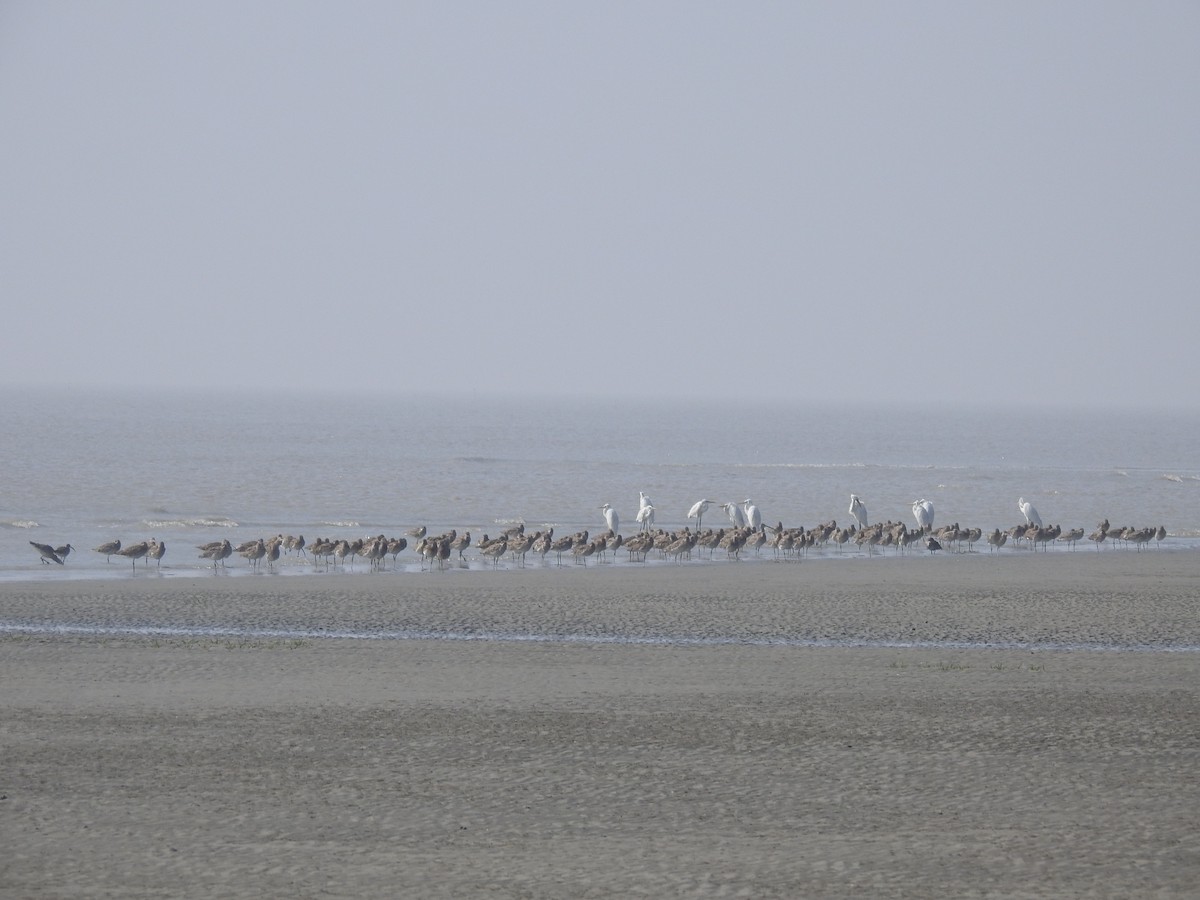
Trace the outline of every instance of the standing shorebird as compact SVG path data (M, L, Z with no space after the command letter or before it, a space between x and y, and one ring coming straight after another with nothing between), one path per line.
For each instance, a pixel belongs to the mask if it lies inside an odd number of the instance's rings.
M161 568L161 560L165 554L165 542L161 542L156 539L152 538L149 543L149 547L146 558L155 560L158 567Z
M146 556L149 549L149 544L143 541L136 544L125 547L118 551L117 554L130 559L134 570L136 570L136 561Z
M599 508L603 511L608 530L615 535L619 529L619 517L615 509L613 509L609 503L606 503Z
M106 562L111 562L111 555L118 554L121 550L122 544L119 538L112 541L106 542L94 548L94 552L106 555Z
M40 555L40 561L44 564L56 563L63 566L63 560L52 546L45 544L29 541L32 546L37 549Z
M257 568L260 560L264 558L267 554L266 543L260 538L248 545L243 545L244 548L239 548L238 552L251 563L252 568Z
M226 539L221 541L212 543L198 547L201 551L200 558L212 560L214 570L219 562L224 566L224 560L232 554L233 550L231 543Z
M507 539L502 537L485 546L481 545L479 549L480 555L491 559L493 568L498 566L500 558L502 558L507 551Z

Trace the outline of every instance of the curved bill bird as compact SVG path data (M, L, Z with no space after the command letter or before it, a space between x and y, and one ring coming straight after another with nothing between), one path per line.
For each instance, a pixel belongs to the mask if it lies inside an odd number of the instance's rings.
M37 549L40 555L40 561L44 564L56 563L63 566L63 560L52 546L45 544L29 541L32 546Z
M1042 527L1042 521L1035 507L1028 501L1024 497L1020 497L1018 501L1018 507L1026 520L1027 524Z
M849 512L858 524L859 529L867 527L867 509L857 494L851 494Z
M149 550L149 545L147 541L143 541L123 548L116 554L130 559L134 570L136 570L136 561L146 556Z
M106 542L94 548L94 552L106 555L106 562L111 562L111 556L120 552L122 545L120 539L110 541Z

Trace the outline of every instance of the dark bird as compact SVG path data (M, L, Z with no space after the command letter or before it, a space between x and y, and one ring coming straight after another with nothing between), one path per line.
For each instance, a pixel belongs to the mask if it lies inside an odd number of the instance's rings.
M29 543L39 552L42 564L49 564L52 562L63 566L63 560L52 546L31 541Z
M931 554L936 551L943 549L939 541L931 535L927 538L925 543L927 548L930 550Z

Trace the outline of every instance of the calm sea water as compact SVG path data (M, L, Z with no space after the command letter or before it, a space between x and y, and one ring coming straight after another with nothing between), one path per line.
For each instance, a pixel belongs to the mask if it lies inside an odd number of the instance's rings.
M90 548L117 537L127 544L154 537L167 543L162 576L206 573L194 545L227 537L232 543L277 533L350 538L376 534L399 535L414 525L490 534L515 521L561 533L605 527L599 505L611 502L632 534L640 490L653 498L659 527L683 527L689 505L704 496L720 502L753 499L767 522L809 526L832 519L845 524L851 492L863 497L871 520L911 520L911 503L922 496L936 504L936 524L1007 528L1021 521L1017 497L1032 500L1045 522L1091 529L1105 516L1115 525L1166 525L1169 549L1200 548L1200 415L1172 413L836 408L796 404L429 398L377 395L367 386L338 393L229 393L0 389L5 414L0 445L0 580L131 576L128 561L107 562ZM29 541L75 547L65 567L42 565ZM295 562L278 569L296 575L313 571ZM228 564L231 574L249 570L236 555ZM704 525L724 522L714 507ZM410 549L399 561L419 568Z

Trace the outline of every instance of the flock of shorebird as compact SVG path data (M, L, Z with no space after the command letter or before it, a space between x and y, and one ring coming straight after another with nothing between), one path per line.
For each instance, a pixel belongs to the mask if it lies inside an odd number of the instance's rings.
M166 544L152 538L148 541L143 541L123 547L119 539L104 543L93 549L98 553L105 555L109 560L115 555L129 559L135 570L137 559L153 559L159 567L166 550ZM75 549L70 543L56 547L46 544L30 541L29 543L38 551L42 562L46 564L56 563L63 566L66 559Z
M544 559L552 553L560 566L564 555L585 566L590 558L602 559L624 548L631 560L644 562L652 552L678 562L706 549L710 558L719 550L732 559L769 549L780 559L805 555L813 548L835 547L839 552L850 542L870 555L887 546L903 552L918 544L931 552L967 549L986 538L991 553L1007 544L1045 550L1053 541L1072 549L1085 536L1082 527L1063 532L1059 525L1044 526L1036 508L1022 496L1017 503L1026 523L986 534L979 528L960 528L957 522L934 530L934 505L924 498L913 502L914 529L902 522L868 522L867 509L860 497L852 493L849 512L855 523L840 528L834 520L809 528L766 524L752 500L719 504L729 520L728 527L702 529L703 516L716 502L705 498L692 505L687 518L697 520L677 532L654 528L655 507L645 493L641 493L635 535L623 537L617 512L608 502L600 507L606 528L597 536L585 531L556 537L552 528L527 534L523 523L507 528L494 538L484 534L474 545L480 557L496 566L507 556L523 567L530 552ZM422 567L445 567L453 557L465 562L464 552L473 545L470 531L429 535L425 527L410 529L405 537L376 536L353 540L320 538L308 543L303 536L282 535L248 541L236 547L227 539L198 546L199 558L211 561L215 569L236 553L257 569L264 561L269 569L285 554L307 557L315 565L342 565L362 556L374 570L382 568L388 555L394 562L412 539ZM1166 527L1112 527L1106 518L1087 538L1099 549L1105 541L1129 543L1140 550L1152 541L1160 543L1166 538ZM129 558L135 571L138 559L162 561L167 545L153 538L126 546L116 539L93 548L99 554ZM62 565L74 548L69 544L57 547L30 541L44 563Z

